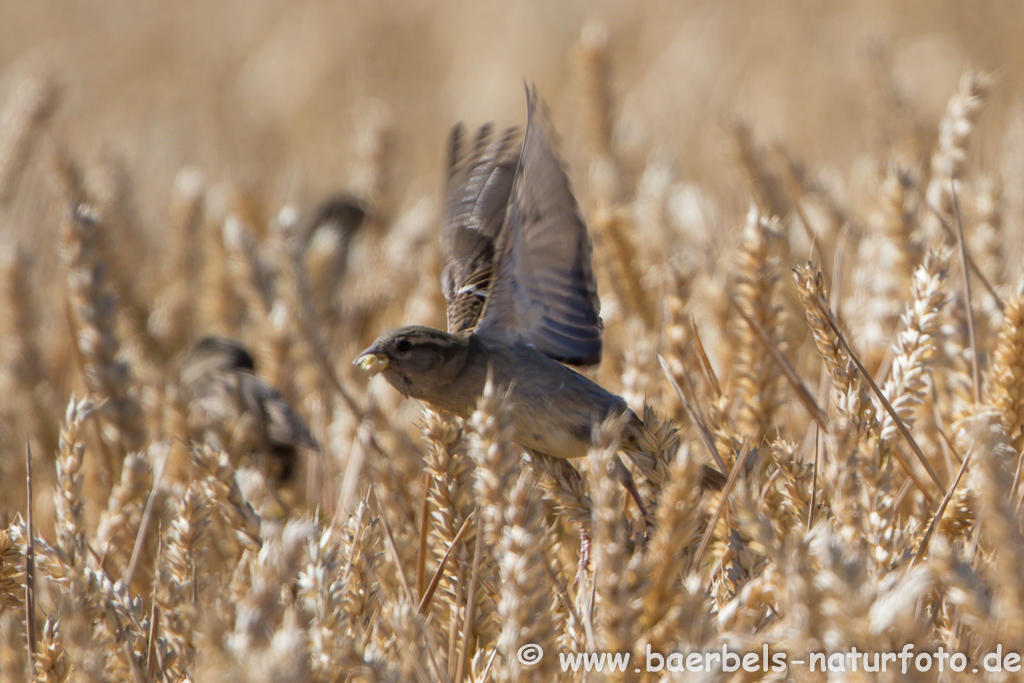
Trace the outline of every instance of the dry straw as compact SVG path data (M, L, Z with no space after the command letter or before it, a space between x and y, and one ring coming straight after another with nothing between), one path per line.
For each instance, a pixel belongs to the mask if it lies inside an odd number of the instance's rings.
M368 223L341 236L284 210L272 191L231 191L240 181L166 167L155 176L177 180L155 192L129 160L110 165L98 190L62 154L50 213L17 198L3 208L24 224L60 221L52 255L13 251L0 264L2 443L7 452L0 491L0 678L6 680L172 682L222 680L311 682L597 680L597 673L561 671L559 654L614 651L633 655L628 671L607 675L608 680L674 681L673 674L633 671L638 658L713 650L785 652L793 660L820 650L962 652L974 667L997 645L1019 651L1024 621L1022 499L1024 302L975 294L976 349L964 333L967 296L939 239L958 224L951 199L958 199L969 258L999 294L1016 291L1014 185L985 180L964 155L990 82L967 75L942 122L927 183L889 160L901 151L879 150L866 184L856 169L833 169L826 183L786 150L766 148L749 125L733 130L752 189L728 198L697 188L716 205L705 262L693 260L692 230L676 231L680 188L661 149L627 159L618 146L614 36L587 29L577 63L594 177L574 176L587 198L608 325L602 383L626 397L644 423L636 446L623 452L613 423L603 428L587 458L570 461L522 451L513 441L504 391L490 385L470 421L423 409L382 385L359 386L348 361L381 330L399 322L444 322L437 284L436 208L417 190L402 191L404 148L391 143L398 127L374 103L359 104L356 149L347 163ZM185 349L203 334L232 335L254 351L262 371L312 427L323 450L299 454L306 476L280 488L202 434L190 433L179 374ZM17 159L34 151L46 90L30 103L18 89L0 117L16 134L0 152L0 192L24 186L41 169ZM927 124L887 91L888 141L897 146L922 145ZM170 207L162 260L144 237L115 259L124 231L141 230ZM33 446L34 536L29 543L21 481L25 434ZM617 457L628 462L650 513L643 521L613 472ZM720 491L700 487L708 461L730 477ZM983 381L962 383L972 349ZM519 658L527 643L545 650L538 664ZM228 443L245 438L244 427L221 423ZM780 680L789 674L758 671L743 680ZM30 609L34 634L31 663L26 641ZM862 680L903 680L891 672ZM274 187L266 177L246 186Z

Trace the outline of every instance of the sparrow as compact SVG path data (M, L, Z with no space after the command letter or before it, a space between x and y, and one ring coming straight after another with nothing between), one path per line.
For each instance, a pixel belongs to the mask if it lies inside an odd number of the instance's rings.
M368 209L365 203L355 196L343 193L336 193L325 198L316 206L311 216L300 229L300 236L307 249L316 248L317 244L325 242L337 244L332 250L343 257L347 254L350 242L368 219ZM336 266L342 271L346 265L342 262Z
M526 449L560 458L579 458L592 446L595 428L609 418L623 419L622 447L636 446L643 424L623 400L567 365L586 366L598 363L602 355L602 320L592 264L592 243L567 175L550 142L553 132L535 90L527 90L527 124L518 157L510 161L515 131L510 130L491 143L491 126L482 127L467 156L461 155L462 127L456 125L451 136L446 210L441 240L444 262L442 286L447 302L448 331L420 326L401 327L384 333L353 362L371 375L380 374L402 394L467 419L473 411L489 377L507 392L515 442ZM644 508L627 469L619 460L616 473L644 512Z
M319 451L319 446L305 423L276 390L255 374L255 361L246 348L231 339L209 336L200 340L191 348L180 375L183 393L189 404L189 425L192 430L210 437L221 446L250 456L257 468L280 485L289 482L294 474L299 447Z
M313 295L312 303L318 319L328 329L340 325L345 317L346 307L343 300L332 295L341 289L349 268L353 243L370 219L368 206L357 197L344 193L336 193L326 197L315 208L310 219L306 220L297 232L299 251L302 255L310 291Z
M356 196L345 193L335 193L324 198L317 206L311 218L307 223L304 231L308 240L317 229L331 229L349 236L358 230L367 217L368 209L364 202Z

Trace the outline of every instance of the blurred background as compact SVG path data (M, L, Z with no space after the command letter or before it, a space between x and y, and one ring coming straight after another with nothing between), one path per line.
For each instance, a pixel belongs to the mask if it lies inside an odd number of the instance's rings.
M721 646L892 652L912 643L918 651L1021 652L1024 539L1017 514L1024 445L1024 345L1024 3L1005 0L650 0L646 2L424 0L0 0L0 681L21 680L26 664L23 594L36 594L41 622L37 679L69 662L88 680L140 680L138 661L163 680L456 680L469 659L474 681L514 663L514 628L545 628L544 646L590 650L716 651ZM605 357L591 375L645 416L648 459L630 459L643 496L661 513L649 546L628 547L625 516L606 475L521 468L508 499L492 482L516 469L488 408L476 433L404 399L385 382L354 371L350 361L378 335L401 324L445 325L438 237L451 126L525 125L524 84L537 84L591 234L605 329ZM912 430L935 485L904 475L895 423L874 409L819 314L826 297L854 349ZM32 446L38 592L22 590L27 445ZM724 494L698 491L695 466L713 450L743 471ZM209 333L229 337L249 349L218 357L187 363L188 350ZM960 223L978 274L968 295L950 228ZM273 442L266 414L287 415L282 402L294 408L300 438ZM414 577L422 617L435 569L444 582L422 620L404 576ZM594 522L593 584L577 525ZM796 397L812 395L829 415L821 425ZM513 509L529 511L528 534L511 533ZM479 564L485 534L505 529ZM785 378L770 349L790 360L795 372Z
M57 91L48 133L84 163L114 156L128 169L139 191L165 200L140 202L140 219L153 230L165 214L174 175L184 166L194 166L210 177L258 184L273 205L353 185L361 130L382 125L388 131L392 199L398 204L439 190L445 134L454 122L521 124L524 118L523 82L536 83L551 106L577 185L585 192L577 52L587 29L606 33L614 150L626 165L642 165L650 154L666 154L680 175L725 195L737 194L723 146L722 116L733 115L749 121L759 142L784 144L798 160L817 169L844 168L860 156L886 149L896 135L890 115L894 100L915 120L934 127L962 73L970 68L992 72L997 80L973 146L985 164L997 166L1007 112L1024 85L1021 3L1011 2L900 1L650 2L637 6L614 2L272 2L40 2L6 4L0 34L0 104L10 103L24 77L46 78ZM24 226L4 220L4 233L47 233L48 224Z
M369 215L337 272L313 283L325 347L344 379L349 359L379 333L402 322L443 325L436 245L448 132L454 123L516 125L525 123L524 83L536 83L562 139L559 146L585 213L592 219L602 207L629 207L633 222L629 250L616 257L639 277L675 257L702 260L713 289L751 203L765 204L766 187L781 181L783 202L761 208L787 218L797 183L828 263L840 227L867 223L889 165L896 163L923 184L944 111L966 70L984 70L990 89L967 150L970 173L997 184L1006 244L1018 244L1024 213L1024 41L1024 5L1015 2L743 1L568 2L408 1L73 2L6 2L0 27L0 237L9 271L5 325L24 327L21 347L11 334L3 350L6 368L36 368L4 375L11 396L30 387L35 408L8 407L6 448L23 449L20 434L37 433L46 454L56 449L57 419L72 392L81 396L90 372L71 341L90 323L88 306L73 315L75 262L61 228L68 192L97 205L105 225L100 261L123 313L111 349L127 359L145 411L158 411L160 388L173 381L183 351L203 333L227 334L253 347L262 374L296 404L323 443L336 406L310 407L310 389L287 359L297 328L269 291L279 247L270 226L311 222L326 199L344 192ZM605 231L597 230L596 256L611 351L600 378L620 392L629 327L618 323L633 296L609 262ZM702 310L695 304L698 321L715 316L722 325L706 332L713 363L728 363L713 341L728 327L728 312ZM794 262L809 258L813 239L794 228ZM1021 254L1011 248L1002 253L1004 273L1020 273ZM21 473L20 457L3 459L7 474ZM341 471L348 452L334 452ZM61 271L61 252L73 274Z

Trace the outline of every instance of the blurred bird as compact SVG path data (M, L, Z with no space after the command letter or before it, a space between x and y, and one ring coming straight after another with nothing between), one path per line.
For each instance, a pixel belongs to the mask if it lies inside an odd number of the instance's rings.
M354 196L343 193L337 193L327 197L318 204L310 217L303 225L299 234L307 250L314 253L322 251L333 256L332 269L336 270L335 279L341 278L347 266L346 259L351 241L367 219L367 207L363 202Z
M319 203L299 233L304 252L304 265L309 278L309 285L318 320L328 329L337 324L341 315L339 309L340 303L335 295L341 287L349 266L350 250L353 240L366 221L368 209L362 201L351 195L340 193L329 196Z
M350 235L360 228L367 215L367 207L363 201L355 196L345 193L339 192L326 197L318 204L304 231L307 239L311 239L316 230L330 229L346 235Z
M515 146L516 129L510 128L497 140L489 142L494 128L489 124L481 127L467 155L462 155L463 127L459 124L453 128L450 139L449 176L446 191L447 199L442 237L442 252L445 264L442 274L442 289L447 301L447 320L449 333L458 333L474 328L481 316L492 279L495 254L495 241L504 224L518 160L518 150Z
M602 324L592 265L592 245L567 177L549 141L549 124L535 91L527 91L528 116L522 147L514 170L507 157L513 135L511 130L489 145L490 127L482 128L468 156L460 164L461 126L453 129L446 219L441 240L445 261L442 283L448 306L448 332L421 326L402 327L385 333L353 361L371 374L380 374L405 396L419 399L467 419L474 409L490 373L496 385L508 391L515 441L527 449L564 459L585 456L592 445L595 428L610 417L623 420L622 448L635 450L644 425L622 399L562 363L584 366L599 363L602 353ZM617 474L643 511L643 505L626 467L616 459Z
M272 480L281 484L286 483L293 477L299 448L318 450L319 446L301 417L285 402L280 393L255 374L255 363L250 353L241 345L229 339L211 336L203 338L191 348L180 377L182 387L189 404L189 423L191 429L212 439L232 453L241 453L252 458L252 463Z

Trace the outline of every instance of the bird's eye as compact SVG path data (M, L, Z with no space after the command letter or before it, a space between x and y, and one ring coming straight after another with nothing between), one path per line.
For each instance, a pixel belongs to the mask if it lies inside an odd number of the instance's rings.
M405 353L409 351L411 347L411 342L406 339L402 339L397 342L396 346L396 350L400 353Z

